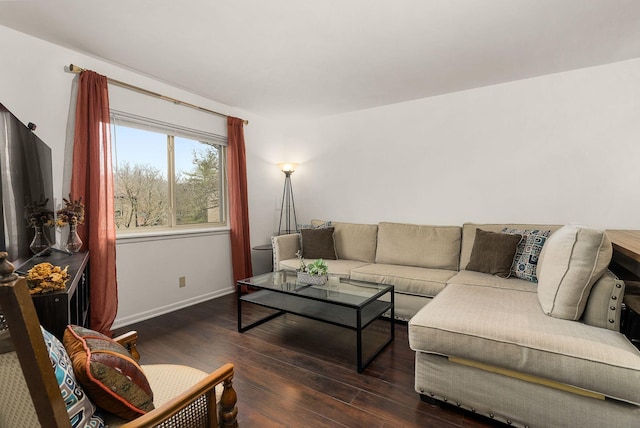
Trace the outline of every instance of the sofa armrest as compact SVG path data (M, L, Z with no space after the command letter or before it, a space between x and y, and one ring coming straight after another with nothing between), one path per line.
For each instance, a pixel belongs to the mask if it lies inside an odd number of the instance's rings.
M296 254L300 249L300 239L299 234L295 233L296 234L291 234L272 236L273 258L273 270L275 271L279 270L279 265L281 261L297 257Z
M583 321L585 324L620 332L620 325L622 313L622 304L625 288L625 283L608 270L596 282L592 288L587 302L583 316Z

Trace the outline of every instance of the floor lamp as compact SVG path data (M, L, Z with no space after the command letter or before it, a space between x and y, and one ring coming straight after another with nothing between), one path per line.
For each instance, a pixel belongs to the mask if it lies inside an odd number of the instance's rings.
M292 187L291 182L291 175L295 170L297 164L293 163L287 163L285 164L279 164L280 168L285 175L285 179L283 193L280 216L278 235L294 233L298 231L296 213ZM285 220L285 226L283 229L283 216ZM293 219L293 229L291 222Z

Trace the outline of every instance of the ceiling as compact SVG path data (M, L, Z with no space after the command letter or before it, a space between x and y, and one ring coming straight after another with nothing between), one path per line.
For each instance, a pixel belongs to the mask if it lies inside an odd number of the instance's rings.
M272 118L323 116L418 99L467 89L640 57L640 0L234 0L116 0L104 1L70 0L0 1L0 24L129 69L214 100Z

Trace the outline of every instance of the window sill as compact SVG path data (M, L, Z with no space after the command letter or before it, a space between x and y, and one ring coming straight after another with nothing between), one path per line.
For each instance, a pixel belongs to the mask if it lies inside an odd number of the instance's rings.
M174 229L166 229L141 232L124 233L116 236L116 243L131 243L153 241L175 239L183 239L193 237L197 237L228 234L230 233L230 227L216 227L214 228L196 228Z

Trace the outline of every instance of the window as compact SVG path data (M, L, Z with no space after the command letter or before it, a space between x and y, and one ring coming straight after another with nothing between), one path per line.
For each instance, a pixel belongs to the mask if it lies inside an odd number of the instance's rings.
M201 226L226 226L226 208L225 204L226 184L226 137L174 126L135 116L112 111L111 125L113 161L115 221L118 233L130 231L140 232L145 230Z

